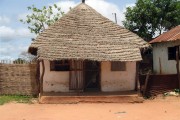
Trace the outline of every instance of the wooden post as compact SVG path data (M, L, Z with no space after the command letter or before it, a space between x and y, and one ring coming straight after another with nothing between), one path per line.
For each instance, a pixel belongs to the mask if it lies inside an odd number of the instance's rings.
M37 60L37 64L36 73L36 81L38 92L39 95L40 91L40 62L41 61Z
M86 73L85 68L86 70L85 66L85 62L87 61L83 60L83 93L85 89L85 71Z
M70 65L69 78L69 91L71 88L71 84L72 76L73 72L72 74L73 70L72 65L73 63L72 62L74 61L70 60L69 59Z
M176 46L176 59L177 65L176 63L177 73L179 84L179 90L180 88L180 77L179 64L179 46Z
M78 96L79 96L78 83L78 73L77 71L78 63L76 62L80 62L78 60L74 60L75 73L75 77L76 85L76 91Z
M162 74L162 69L161 60L159 56L159 68L160 72L159 70L160 74Z
M145 81L145 86L143 92L143 96L145 96L146 95L147 87L150 75L150 72L152 71L148 71Z
M40 95L42 95L43 91L43 80L45 72L45 67L44 60L42 60L42 73L40 81Z
M117 14L116 13L112 13L115 15L115 22L117 25Z
M136 62L136 72L135 85L135 91L139 90L138 89L139 76L139 62Z
M102 62L103 61L99 62L99 71L98 69L99 75L99 87L100 91L102 91L101 86L102 88L101 83L101 75L102 77L101 72L102 68L101 70Z

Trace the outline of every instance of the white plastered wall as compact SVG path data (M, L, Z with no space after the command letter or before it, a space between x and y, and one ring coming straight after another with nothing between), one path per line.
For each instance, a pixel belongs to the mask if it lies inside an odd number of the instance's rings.
M126 62L126 71L111 71L111 62L102 62L101 67L101 91L105 92L120 91L127 91L134 90L135 88L136 71L136 62Z
M43 80L43 91L46 92L69 92L69 72L67 71L50 71L50 62L48 60L44 60L45 68L45 72ZM40 67L41 75L42 73L42 63L41 61Z
M101 62L101 91L104 92L123 91L127 91L136 89L135 88L136 70L136 62L127 62L126 65L126 71L111 71L111 62ZM50 71L50 63L48 60L44 60L45 68L45 72L43 82L43 91L46 92L70 92L69 89L69 73L68 71L64 72L60 71ZM40 65L40 70L42 75L42 62Z
M153 71L155 74L175 74L177 73L176 66L176 60L168 60L168 47L172 47L178 45L180 45L180 42L177 41L175 42L154 43L153 46ZM160 72L161 70L161 73Z

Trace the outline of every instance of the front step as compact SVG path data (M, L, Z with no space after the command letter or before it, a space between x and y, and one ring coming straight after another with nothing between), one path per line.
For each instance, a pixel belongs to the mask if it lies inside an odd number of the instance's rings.
M84 103L142 103L144 101L143 98L142 98L137 95L130 96L128 95L110 95L106 96L42 96L39 98L39 102L43 104L67 104Z

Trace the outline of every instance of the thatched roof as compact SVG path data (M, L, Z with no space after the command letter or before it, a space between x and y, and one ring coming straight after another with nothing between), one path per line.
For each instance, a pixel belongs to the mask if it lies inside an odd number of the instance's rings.
M54 24L52 25L37 37L35 41L31 45L29 49L29 53L36 53L36 50L39 58L40 59L54 60L71 59L91 60L100 61L137 61L141 60L140 48L148 47L150 45L135 34L124 28L114 23L97 12L94 9L83 3L81 3L61 18Z

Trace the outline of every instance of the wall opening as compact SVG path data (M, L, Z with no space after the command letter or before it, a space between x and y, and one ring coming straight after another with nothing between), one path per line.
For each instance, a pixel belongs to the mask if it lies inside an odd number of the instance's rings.
M84 66L85 67L84 70L84 77L85 83L84 90L88 92L99 91L100 91L100 62L92 61L85 61Z

